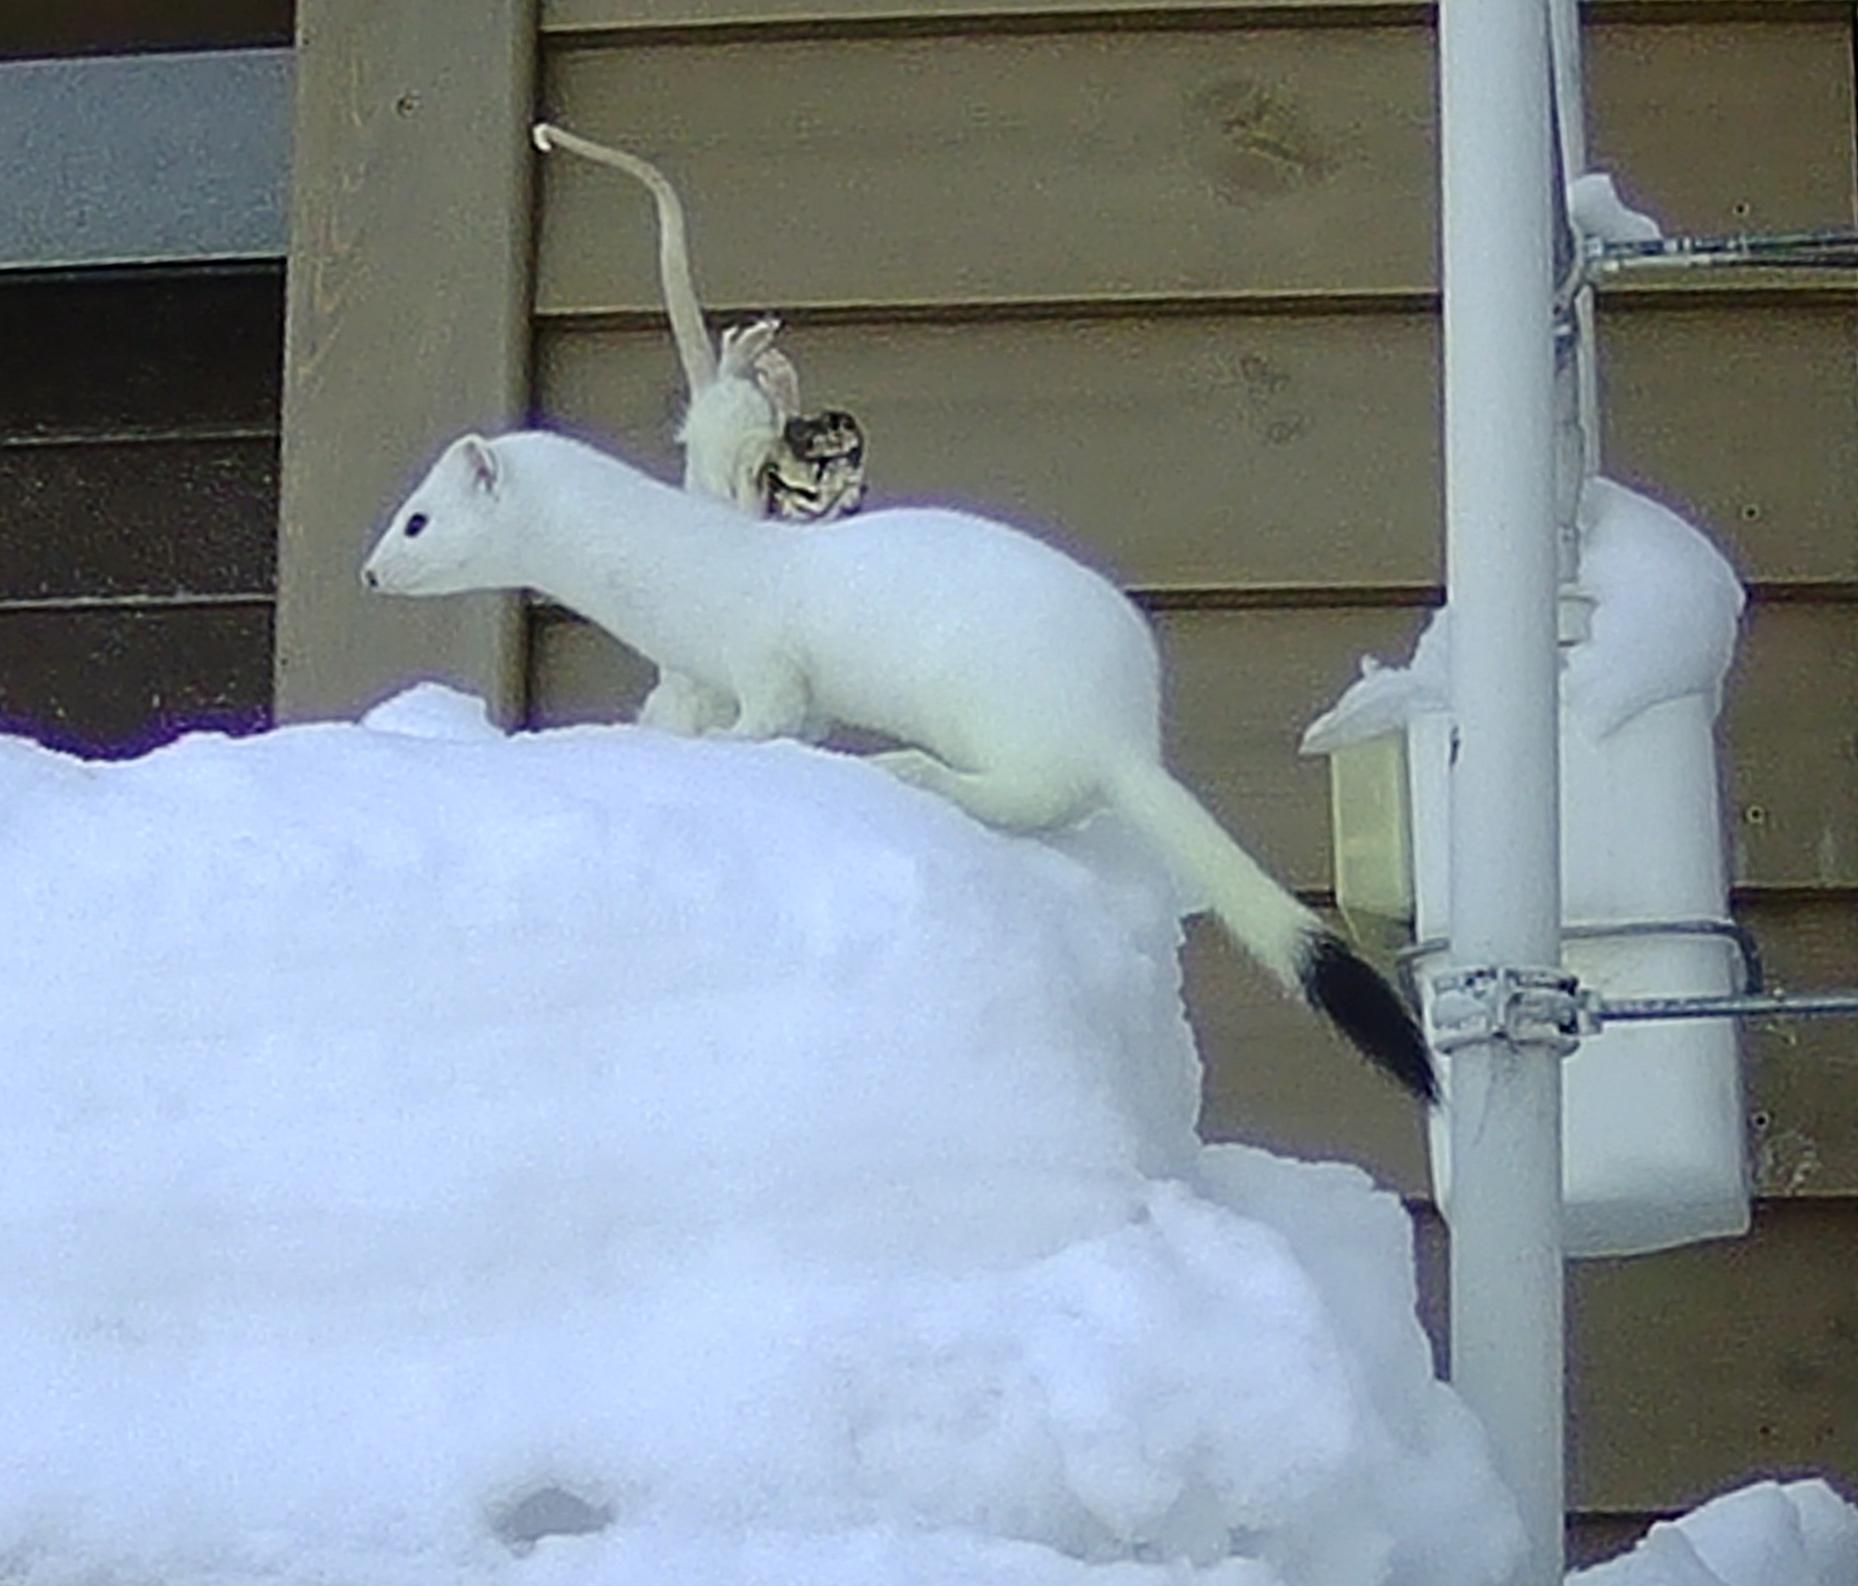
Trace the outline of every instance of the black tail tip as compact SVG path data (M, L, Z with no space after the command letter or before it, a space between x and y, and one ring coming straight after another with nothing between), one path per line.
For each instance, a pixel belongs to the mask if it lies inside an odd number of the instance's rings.
M1438 1081L1426 1040L1411 1012L1390 984L1338 936L1325 931L1311 936L1298 975L1308 1003L1329 1018L1347 1039L1412 1095L1432 1105L1440 1099Z

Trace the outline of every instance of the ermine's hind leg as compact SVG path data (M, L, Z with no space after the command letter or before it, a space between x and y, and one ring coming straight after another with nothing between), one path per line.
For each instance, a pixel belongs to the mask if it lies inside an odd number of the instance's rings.
M738 689L739 708L735 721L716 735L728 738L758 741L782 737L799 738L805 730L810 697L804 679L797 670L783 668L757 674Z
M869 761L909 784L944 797L984 824L1008 831L1036 831L1069 822L1085 813L1084 801L1075 788L1017 771L966 772L955 769L918 748L882 752L868 757Z

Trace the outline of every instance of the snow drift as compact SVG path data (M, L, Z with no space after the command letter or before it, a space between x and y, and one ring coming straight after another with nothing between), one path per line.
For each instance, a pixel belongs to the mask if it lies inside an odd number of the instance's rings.
M129 764L86 765L13 740L0 745L0 968L11 1095L0 1121L0 1577L24 1582L565 1580L1159 1582L1196 1569L1217 1586L1486 1586L1513 1556L1515 1527L1465 1411L1433 1377L1414 1306L1406 1214L1350 1168L1305 1168L1196 1140L1199 1069L1178 994L1176 902L1152 865L1103 827L1052 845L1001 836L853 761L787 744L739 747L600 728L503 738L473 703L428 687L353 725L299 727L241 741L195 736Z
M1592 739L1604 739L1652 706L1694 693L1708 697L1714 715L1733 656L1745 592L1730 563L1703 532L1658 501L1601 476L1584 483L1576 516L1580 538L1580 590L1592 601L1590 637L1566 653L1561 692L1569 715ZM1405 725L1421 712L1450 709L1450 609L1442 608L1427 621L1405 666L1390 666L1364 656L1359 679L1304 734L1303 753L1324 753Z
M1462 1405L1437 1382L1416 1320L1407 1214L1351 1167L1301 1165L1195 1138L1199 1070L1178 997L1176 901L1147 859L1101 824L1052 845L1001 836L853 761L791 745L696 744L618 728L503 737L470 700L425 687L354 725L293 728L242 741L196 736L132 763L90 765L0 739L0 987L9 1084L0 1144L0 1580L27 1586L632 1583L636 1586L1497 1586L1517 1552L1516 1522ZM1694 1576L1641 1574L1620 1586L1693 1586Z

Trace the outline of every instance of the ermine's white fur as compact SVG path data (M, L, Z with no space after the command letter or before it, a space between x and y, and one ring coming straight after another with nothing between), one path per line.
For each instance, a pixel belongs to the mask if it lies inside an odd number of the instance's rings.
M1147 621L1112 584L1060 552L1012 528L952 511L908 508L858 516L824 534L751 520L725 506L671 488L587 445L545 432L518 432L490 442L467 435L446 451L389 524L362 571L369 587L410 596L526 586L553 597L734 708L724 735L755 740L794 733L814 717L876 731L911 747L874 757L901 778L944 795L986 823L1015 830L1056 826L1111 806L1152 839L1184 877L1207 891L1222 922L1282 983L1312 1001L1414 1090L1431 1095L1431 1068L1412 1022L1382 982L1235 843L1161 764L1159 660Z
M780 322L770 316L722 332L720 356L710 342L695 285L683 206L671 181L651 163L625 150L603 145L546 122L533 126L532 141L544 153L558 148L632 176L650 191L658 216L660 284L687 390L687 405L677 436L685 454L683 487L759 516L768 514L776 488L781 502L799 501L805 517L822 520L856 509L862 498L862 445L853 459L856 479L827 496L806 489L829 472L794 454L787 427L799 417L799 379L791 362L772 344ZM729 705L694 680L668 667L642 709L641 720L648 725L685 733L714 729L729 720ZM801 434L816 434L821 420L801 420Z
M674 185L653 164L625 150L600 144L548 123L539 123L531 130L535 146L546 153L558 148L632 176L652 194L659 224L659 263L661 287L688 393L686 413L678 437L685 450L685 486L760 515L765 506L764 472L784 446L784 425L798 413L798 378L792 364L772 343L780 323L770 316L724 333L720 358L709 340L694 282L685 215Z

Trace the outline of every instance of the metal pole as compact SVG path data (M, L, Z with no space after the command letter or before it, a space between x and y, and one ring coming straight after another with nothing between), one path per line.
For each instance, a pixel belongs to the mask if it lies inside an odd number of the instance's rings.
M1456 739L1451 781L1451 933L1454 964L1543 967L1559 963L1558 753L1553 359L1548 18L1543 0L1440 0L1440 54L1448 599L1452 615L1452 692ZM1464 1047L1452 1059L1452 1378L1489 1432L1498 1469L1517 1497L1529 1538L1525 1586L1558 1586L1562 1579L1563 1444L1560 1063L1543 1048L1499 1038Z
M1565 193L1586 170L1587 157L1579 0L1548 0L1559 169L1564 195L1557 211L1566 213ZM1577 342L1574 375L1577 387L1577 412L1582 441L1583 479L1600 472L1601 446L1594 291L1588 283L1575 292L1572 305ZM1575 268L1579 268L1580 238L1571 238L1575 254Z

